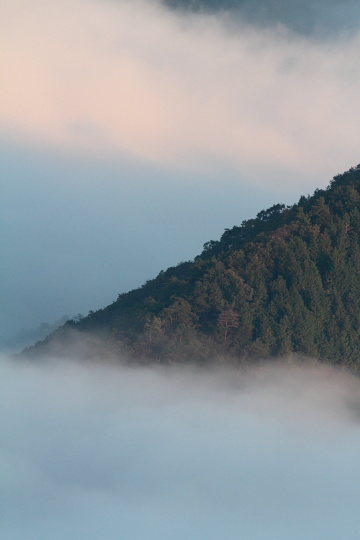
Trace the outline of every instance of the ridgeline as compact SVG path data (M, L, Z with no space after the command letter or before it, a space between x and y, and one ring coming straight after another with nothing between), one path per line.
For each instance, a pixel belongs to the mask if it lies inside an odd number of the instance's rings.
M290 206L278 204L260 212L256 217L225 231L220 240L206 243L203 251L194 261L181 263L164 271L138 289L120 295L112 304L85 317L69 321L45 339L22 353L33 358L44 354L65 355L79 345L78 334L84 336L85 350L95 356L109 354L143 363L206 362L223 359L238 363L249 363L259 360L300 355L314 358L360 372L360 165L333 179L326 190L316 190L312 196L302 196L297 204Z

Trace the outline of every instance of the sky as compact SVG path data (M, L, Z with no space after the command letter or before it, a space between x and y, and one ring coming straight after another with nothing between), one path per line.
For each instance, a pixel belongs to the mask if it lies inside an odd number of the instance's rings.
M320 365L277 366L259 371L237 371L225 369L205 371L186 368L128 368L97 363L56 362L16 363L0 357L0 406L2 410L2 441L0 457L3 468L1 486L2 508L1 531L5 540L97 540L101 538L108 540L233 540L239 538L250 540L355 540L360 526L358 507L360 491L360 422L359 381Z
M4 343L20 330L100 308L114 301L118 294L142 285L163 269L198 255L206 241L218 239L224 231L276 203L293 204L301 195L326 186L333 176L359 164L360 116L360 4L354 1L268 2L260 0L205 2L195 9L183 9L184 1L161 3L151 0L3 0L0 7L2 80L0 108L1 192L1 301L0 340Z

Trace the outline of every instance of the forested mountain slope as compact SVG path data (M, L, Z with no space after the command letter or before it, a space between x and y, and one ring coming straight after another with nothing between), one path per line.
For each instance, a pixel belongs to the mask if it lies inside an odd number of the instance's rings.
M62 343L72 343L73 330L86 333L88 342L97 352L107 350L120 356L125 353L140 362L204 362L218 358L229 358L239 363L298 353L360 370L360 165L333 179L326 190L317 190L312 196L300 198L299 202L290 207L279 204L261 212L254 218L225 231L220 240L207 242L203 251L194 261L182 263L163 272L140 288L119 296L114 303L77 321L69 321L51 336L25 352L30 355L48 351Z

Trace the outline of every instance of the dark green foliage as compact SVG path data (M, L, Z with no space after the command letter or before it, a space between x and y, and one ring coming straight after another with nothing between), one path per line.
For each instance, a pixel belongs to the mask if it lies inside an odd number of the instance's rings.
M192 262L182 263L159 274L156 278L145 283L141 288L119 296L116 302L102 310L91 312L85 318L67 323L68 327L99 336L115 350L124 352L140 361L176 362L183 361L207 361L211 358L229 357L239 362L262 358L288 355L293 353L308 355L360 371L360 165L334 178L326 190L317 190L313 196L301 197L298 204L289 207L279 204L261 212L254 218L225 231L219 241L211 241L205 244L203 253Z

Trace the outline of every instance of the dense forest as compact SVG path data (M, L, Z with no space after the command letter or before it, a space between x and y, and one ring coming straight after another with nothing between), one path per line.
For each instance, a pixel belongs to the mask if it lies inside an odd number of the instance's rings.
M112 304L85 317L69 321L45 340L24 352L29 355L66 350L76 342L75 335L80 331L94 354L109 353L145 363L206 362L222 359L240 363L249 363L257 360L301 355L360 370L360 165L333 179L326 190L316 190L312 196L302 196L297 204L290 206L278 204L258 213L256 217L225 231L219 240L207 242L201 254L193 261L181 263L164 271L138 289L120 295Z

